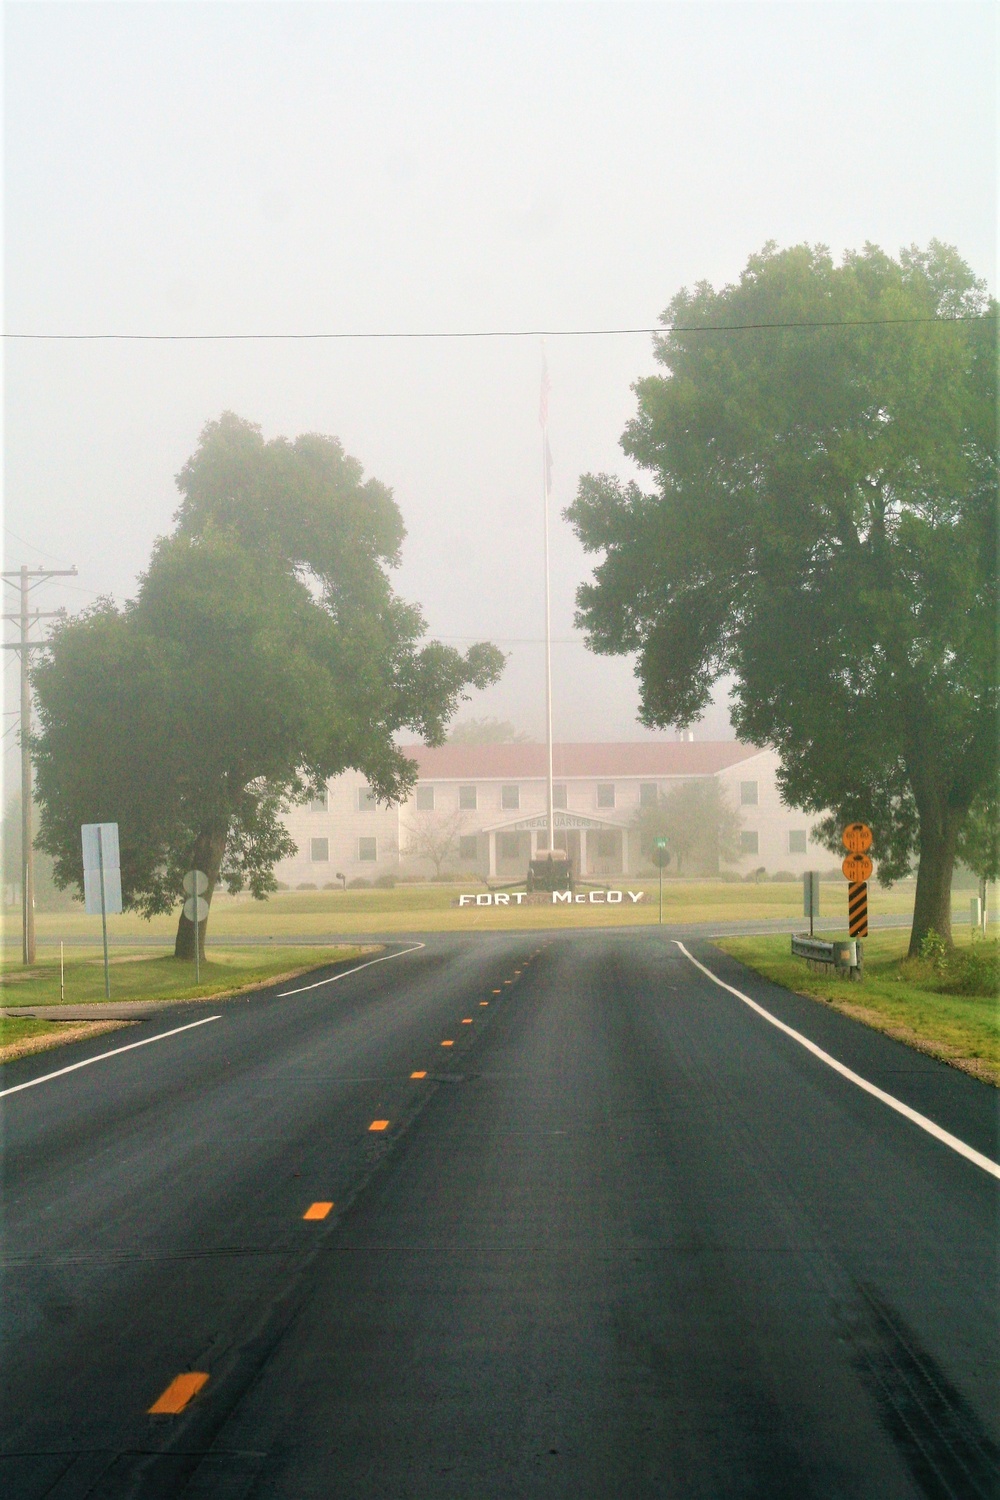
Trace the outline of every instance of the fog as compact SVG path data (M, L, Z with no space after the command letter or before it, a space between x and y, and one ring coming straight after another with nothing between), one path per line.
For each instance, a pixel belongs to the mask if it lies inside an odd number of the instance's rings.
M935 236L951 243L995 286L995 9L988 5L701 5L8 5L6 12L5 328L22 334L405 333L649 327L682 284L731 281L765 240L826 242L836 254L871 239L891 251ZM79 609L103 592L125 600L178 502L173 480L206 422L227 408L261 424L266 435L332 432L368 471L392 486L409 531L397 588L423 605L430 633L458 644L488 637L511 653L503 682L468 705L541 737L544 728L539 403L540 339L520 338L120 343L7 341L5 372L5 567L78 565L79 578L36 591L38 607ZM574 591L590 567L561 515L583 471L629 472L617 440L633 406L630 383L653 368L649 336L549 337L555 735L565 739L643 738L630 662L592 657L573 628ZM723 693L695 733L730 736ZM15 746L16 716L7 715L4 748Z

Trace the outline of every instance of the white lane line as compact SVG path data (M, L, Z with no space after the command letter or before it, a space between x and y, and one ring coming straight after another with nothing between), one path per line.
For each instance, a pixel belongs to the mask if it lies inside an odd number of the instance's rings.
M333 983L358 972L367 967L401 957L409 953L423 949L426 945L421 942L413 946L392 954L382 956L376 959L367 961L341 973L309 985L278 993L277 999L307 991Z
M0 1091L0 1098L30 1088L122 1053L160 1041L183 1032L219 1019L222 1016L214 1015L185 1025L94 1056L12 1087Z
M835 1071L919 1127L954 1151L996 1178L1000 1178L1000 1165L943 1129L927 1117L855 1073L803 1035L780 1020L751 998L718 978L712 971L691 955L682 942L674 940L681 952L702 972L716 984L742 1001L768 1022L792 1038Z

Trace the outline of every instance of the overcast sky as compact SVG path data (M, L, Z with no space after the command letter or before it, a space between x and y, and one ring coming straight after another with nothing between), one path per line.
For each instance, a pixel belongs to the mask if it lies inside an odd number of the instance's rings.
M5 328L21 332L214 333L647 327L680 286L733 280L764 241L827 243L837 255L870 239L891 250L941 237L996 288L996 8L990 4L91 4L6 6ZM7 344L5 371L5 566L77 564L79 580L38 591L39 605L78 608L105 591L124 601L178 503L173 480L206 422L228 408L261 424L266 435L332 432L375 475L392 486L409 531L397 588L423 605L432 635L496 640L512 653L504 681L465 710L505 716L536 735L544 733L538 339L451 342ZM630 662L590 657L572 628L574 591L589 565L560 515L584 471L629 472L617 441L634 404L630 383L653 367L648 336L550 338L556 737L643 738ZM729 736L722 705L696 731L701 738Z

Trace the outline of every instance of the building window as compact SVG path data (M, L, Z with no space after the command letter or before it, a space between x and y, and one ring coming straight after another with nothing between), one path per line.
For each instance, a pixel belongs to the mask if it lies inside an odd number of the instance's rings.
M754 806L758 805L758 781L742 781L740 784L740 802L742 806Z
M459 859L463 862L476 862L478 855L478 839L476 834L459 835Z
M310 844L311 852L311 860L314 862L329 862L329 839L321 837L311 838Z
M367 786L358 787L357 796L357 800L358 810L362 812L368 812L376 810L376 798L371 788Z
M435 788L431 785L418 785L416 789L416 809L422 811L433 811L435 806Z
M374 837L363 836L358 838L358 858L359 862L377 862L377 839Z
M597 806L600 808L615 808L615 789L614 784L598 784L597 789Z
M790 830L788 834L788 852L791 854L805 854L807 851L807 834L805 830Z
M553 784L553 808L564 810L567 808L567 788L565 784Z
M465 811L475 811L477 808L477 789L475 785L464 785L459 787L459 809Z
M518 810L520 805L518 785L503 785L501 791L501 809Z
M497 835L498 853L500 858L505 860L518 859L520 852L520 839L517 832L501 833Z
M327 788L324 787L320 795L312 797L309 802L309 810L314 813L320 813L328 811L328 795Z
M756 855L759 853L758 844L758 832L744 831L740 833L740 850L741 854L750 855Z
M641 783L639 791L639 804L641 808L654 807L658 804L658 789L656 783Z
M617 843L618 835L611 831L604 831L592 836L594 847L594 858L607 860L614 859L617 854Z

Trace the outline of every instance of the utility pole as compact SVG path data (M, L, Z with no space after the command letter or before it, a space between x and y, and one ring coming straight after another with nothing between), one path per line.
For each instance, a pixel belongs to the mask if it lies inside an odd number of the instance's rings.
M19 613L4 614L2 618L19 624L19 640L4 643L4 649L20 651L20 721L21 773L21 883L22 905L22 960L25 965L34 964L36 954L34 919L34 869L32 839L32 767L30 749L31 703L29 661L29 652L45 645L45 640L30 640L30 626L43 619L61 616L63 611L42 612L29 610L29 595L32 589L50 578L77 575L77 568L61 570L30 569L24 564L19 570L2 573L4 580L18 580L20 591Z

